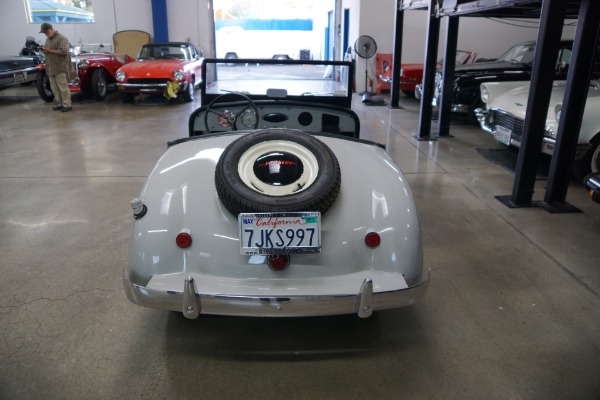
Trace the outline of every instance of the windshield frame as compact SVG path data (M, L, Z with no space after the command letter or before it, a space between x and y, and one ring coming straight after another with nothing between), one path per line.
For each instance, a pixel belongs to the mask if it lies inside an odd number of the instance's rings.
M220 82L218 78L220 68L241 68L245 66L276 66L284 69L288 66L318 66L329 68L334 71L340 67L349 73L337 74L333 72L331 78L323 78L323 82L329 80L337 82L345 88L344 93L306 93L298 95L288 93L284 84L285 80L280 81L283 87L269 87L270 93L266 91L259 93L248 93L241 89L242 93L254 100L286 100L318 104L336 105L346 108L351 108L354 71L354 66L352 62L342 61L306 60L278 59L227 59L205 58L202 64L202 80L200 85L201 99L201 104L206 105L227 92L223 91L217 92L211 89ZM240 87L243 87L242 82L249 82L239 79ZM278 97L271 94L277 93ZM231 83L236 81L227 81Z

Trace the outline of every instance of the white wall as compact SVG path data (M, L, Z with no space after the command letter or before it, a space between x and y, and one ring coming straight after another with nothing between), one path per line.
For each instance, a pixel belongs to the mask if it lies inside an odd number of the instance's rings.
M74 44L80 41L87 43L112 42L112 36L116 31L127 30L143 30L153 35L151 0L98 0L94 2L95 24L58 24L54 26ZM458 48L477 51L481 57L488 58L498 56L513 43L536 38L538 30L534 20L521 23L510 21L499 21L479 18L465 17L460 20ZM359 35L370 35L377 41L379 53L389 53L393 52L393 44L395 9L396 0L343 0L343 8L350 8L349 42L352 46ZM169 32L169 39L173 41L191 41L208 56L213 56L211 12L208 7L208 0L167 0L167 9ZM45 36L39 33L39 24L28 24L23 0L1 0L0 27L0 54L18 54L25 42L26 36L32 36L43 44ZM423 63L427 26L427 11L404 11L404 20L402 61L408 63ZM575 25L563 28L563 37L572 38L575 33ZM439 55L443 53L445 18L442 22ZM357 74L357 88L364 87L364 74ZM516 26L525 25L530 28Z
M214 47L212 30L214 29L212 21L213 15L208 5L208 0L167 0L167 7L169 38L170 41L188 41L196 45L197 49L204 51L206 56L213 56ZM151 0L146 0L149 4Z
M479 57L490 58L499 56L513 44L523 41L537 39L539 25L537 19L520 21L512 20L504 20L470 17L460 18L457 48L476 51ZM350 17L351 21L349 42L353 45L356 39L361 35L368 35L374 38L377 43L379 53L392 53L395 21L395 10L396 0L344 0L343 8L351 8ZM426 10L404 10L402 48L402 63L423 63L425 54L428 14ZM443 56L446 24L447 18L443 18L441 22L438 52L438 57ZM364 88L364 60L359 59L357 65L358 70L356 88ZM563 30L563 38L574 38L576 26L568 20ZM369 66L369 71L375 71L374 57ZM370 79L376 79L373 73Z
M147 32L153 37L152 9L150 0L98 0L93 3L95 23L89 24L54 24L56 29L67 37L72 44L82 43L100 43L105 42L112 43L112 36L115 32L125 30L139 30ZM167 0L167 12L169 31L169 39L173 41L191 41L200 49L210 49L209 20L212 15L208 11L208 0ZM23 0L1 0L0 25L0 54L9 55L16 55L24 45L26 36L32 36L40 43L44 43L46 37L39 32L40 23L28 24Z

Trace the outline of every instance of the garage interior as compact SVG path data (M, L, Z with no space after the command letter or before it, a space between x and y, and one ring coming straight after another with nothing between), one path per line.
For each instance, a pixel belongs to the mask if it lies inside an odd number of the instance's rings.
M178 314L131 305L123 293L120 274L127 261L130 227L133 219L129 201L138 196L147 176L170 140L187 137L188 116L200 106L198 98L192 103L147 102L123 105L115 93L102 102L75 95L73 113L57 113L39 98L34 86L16 86L0 91L0 270L0 399L113 399L117 398L296 399L600 399L600 206L590 200L581 182L569 180L566 201L581 212L548 212L542 207L508 207L495 198L513 192L516 172L482 158L477 149L503 149L493 138L457 116L446 120L452 136L420 141L423 104L407 96L384 95L386 102L396 106L368 106L355 93L352 106L361 121L361 137L384 144L409 181L419 213L424 243L424 265L433 273L429 289L422 302L407 308L378 312L366 320L353 316L281 319L204 316L190 321ZM548 190L551 159L542 157L536 168L532 196L537 199ZM454 2L458 5L516 3L496 1ZM430 132L437 132L441 122L433 111ZM539 9L543 2L529 1Z

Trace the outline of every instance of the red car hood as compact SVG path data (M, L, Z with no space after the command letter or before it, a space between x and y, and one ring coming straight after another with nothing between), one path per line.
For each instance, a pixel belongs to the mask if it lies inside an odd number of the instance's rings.
M179 70L184 71L186 65L190 62L186 60L149 60L147 61L143 61L133 62L125 65L120 69L125 72L127 76L127 79L134 78L147 78L151 77L156 78L171 78L174 71Z

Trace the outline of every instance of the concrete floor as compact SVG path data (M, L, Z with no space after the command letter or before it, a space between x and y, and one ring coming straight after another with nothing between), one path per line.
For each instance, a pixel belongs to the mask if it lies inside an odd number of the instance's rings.
M172 313L138 307L128 302L121 287L121 271L127 260L129 226L133 216L128 201L138 195L150 170L170 140L187 136L187 115L200 104L122 104L115 93L102 102L76 97L73 113L59 113L39 99L34 87L18 87L0 91L0 399L400 399L600 399L600 206L590 201L579 183L572 183L567 200L584 212L579 214L551 214L539 208L509 209L493 197L512 192L513 174L478 155L476 148L502 148L493 139L475 127L456 120L452 126L453 137L430 142L414 140L420 104L415 99L401 98L402 109L363 106L358 96L353 100L366 138L385 143L412 185L424 233L425 266L433 271L429 291L422 302L409 308L380 312L365 321L353 316L287 319L265 319L207 316L191 321ZM545 181L539 180L534 199L543 199Z

